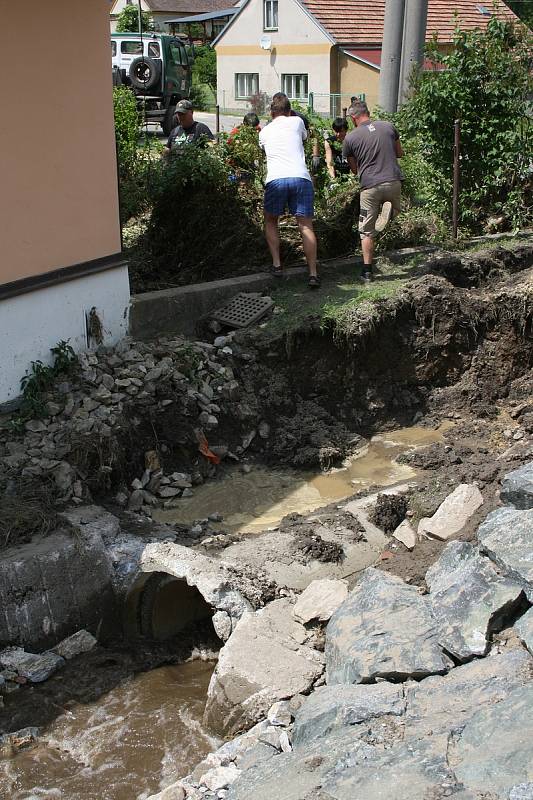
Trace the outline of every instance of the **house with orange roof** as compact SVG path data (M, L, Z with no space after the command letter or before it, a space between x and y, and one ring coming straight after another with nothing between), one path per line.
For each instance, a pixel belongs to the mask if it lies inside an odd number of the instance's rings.
M213 43L217 54L218 102L222 109L247 110L252 102L267 101L276 91L283 91L293 100L306 104L310 101L317 112L328 115L337 115L348 105L352 95L364 95L370 107L377 105L385 5L385 0L245 0L231 21ZM517 19L511 10L499 0L484 5L482 0L429 0L427 32L427 40L436 34L443 49L449 48L457 21L463 29L484 29L493 15L503 18Z

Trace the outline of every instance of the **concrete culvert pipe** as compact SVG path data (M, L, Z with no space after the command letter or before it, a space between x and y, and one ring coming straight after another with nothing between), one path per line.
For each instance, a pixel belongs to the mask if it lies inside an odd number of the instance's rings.
M126 606L126 629L129 634L156 640L166 640L175 636L192 624L213 618L214 611L195 586L189 586L186 581L165 573L158 572L144 577L130 592Z

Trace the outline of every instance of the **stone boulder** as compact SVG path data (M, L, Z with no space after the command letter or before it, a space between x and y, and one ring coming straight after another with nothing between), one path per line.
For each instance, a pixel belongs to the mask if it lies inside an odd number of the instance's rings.
M460 532L471 517L483 503L483 498L477 486L473 484L460 484L451 494L447 496L432 517L421 519L418 528L418 535L424 534L432 538L446 540Z
M304 624L316 620L320 622L327 622L340 605L345 601L348 595L348 587L346 582L341 580L324 579L312 581L298 598L293 611L293 617Z
M468 721L460 733L450 743L448 760L458 780L475 793L490 792L497 798L507 800L511 789L517 784L533 781L533 733L531 719L531 710L533 706L533 685L515 689L505 700L497 704L484 707Z
M0 652L0 668L5 668L13 670L20 676L31 683L40 683L45 681L55 672L65 664L65 659L56 653L49 651L39 654L34 654L17 647L12 647Z
M488 515L485 521L478 529L478 536L480 551L485 554L500 568L502 572L523 587L530 602L533 602L533 509L525 510L518 510L511 508L500 508Z
M204 720L208 726L221 735L233 735L265 717L273 703L308 691L323 672L324 664L323 655L305 644L307 633L304 627L292 618L293 605L287 598L273 602L257 612L244 614L226 644L220 652L219 660L209 686Z
M484 656L490 647L488 637L491 632L500 630L523 596L523 591L520 585L500 575L488 559L481 556L476 548L466 542L455 541L448 544L437 561L426 573L426 582L430 590L429 602L439 630L439 644L450 654L461 661L466 661L475 656Z
M406 711L403 686L384 682L373 685L339 685L320 687L308 698L296 714L293 735L293 743L296 750L340 727L359 724L373 718L385 715L401 716Z
M465 800L529 798L525 791L531 781L533 739L526 709L533 687L533 660L525 650L519 649L460 666L444 676L431 676L415 684L329 687L315 691L297 714L294 733L295 751L276 755L242 773L229 790L226 800L270 800L274 797L289 800L423 800ZM345 690L358 690L366 700L348 699ZM342 691L342 700L336 705L334 692ZM381 686L386 687L383 695L374 694Z
M500 497L504 503L512 505L517 509L525 510L533 508L533 461L518 469L507 474L502 481L502 487L500 493Z
M428 604L416 588L406 585L400 578L369 567L362 573L357 584L347 599L331 618L326 631L325 653L328 684L369 682L378 678L402 680L412 677L419 679L428 675L446 672L452 664L439 648L436 624Z
M418 683L405 684L406 701L405 730L405 738L418 738L447 732L460 727L483 707L496 704L508 697L515 689L530 684L533 679L533 659L524 649L519 648L500 655L492 655L487 658L474 660L467 664L457 667L444 676L431 676Z
M529 652L533 654L533 607L515 623L515 629L519 637Z

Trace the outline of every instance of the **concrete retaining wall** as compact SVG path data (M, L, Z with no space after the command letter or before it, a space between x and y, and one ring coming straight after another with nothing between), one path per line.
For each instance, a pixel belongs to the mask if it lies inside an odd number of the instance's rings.
M164 334L178 333L187 336L196 336L198 322L205 316L240 292L264 292L270 290L277 280L268 273L259 273L240 277L141 294L132 297L130 313L130 334L134 339L145 340ZM286 271L287 277L307 273L304 268L293 268Z
M88 629L94 634L111 631L116 621L114 593L111 584L112 565L100 536L59 531L41 540L34 540L30 544L4 551L0 563L0 649L6 645L17 644L32 650L40 650L54 645L60 640L82 628Z

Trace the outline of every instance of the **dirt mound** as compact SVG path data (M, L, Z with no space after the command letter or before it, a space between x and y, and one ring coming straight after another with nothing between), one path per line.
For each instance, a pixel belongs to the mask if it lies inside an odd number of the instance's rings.
M398 495L378 494L377 500L369 518L378 527L386 533L392 533L405 518L408 507L408 503L406 497L402 495Z

